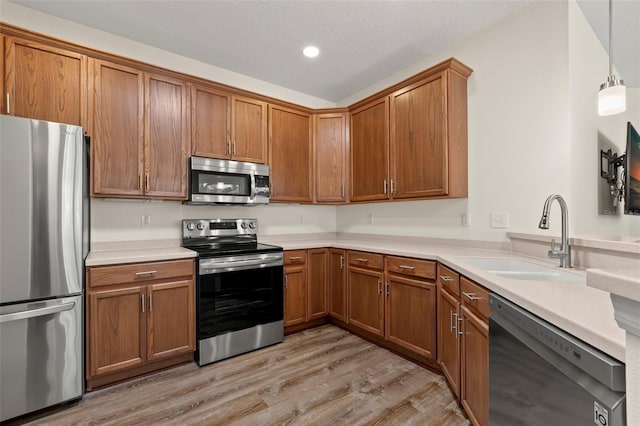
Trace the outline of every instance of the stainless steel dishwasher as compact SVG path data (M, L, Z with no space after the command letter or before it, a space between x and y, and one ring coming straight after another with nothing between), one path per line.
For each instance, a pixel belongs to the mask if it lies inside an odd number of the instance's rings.
M626 425L625 388L625 364L607 355L502 297L491 294L490 299L492 310L489 327L489 417L491 426L540 425L614 425Z

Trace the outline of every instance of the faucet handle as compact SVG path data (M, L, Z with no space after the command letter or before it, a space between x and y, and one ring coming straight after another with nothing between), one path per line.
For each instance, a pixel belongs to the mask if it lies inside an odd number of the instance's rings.
M556 251L556 246L555 239L552 239L551 244L551 251L554 252Z

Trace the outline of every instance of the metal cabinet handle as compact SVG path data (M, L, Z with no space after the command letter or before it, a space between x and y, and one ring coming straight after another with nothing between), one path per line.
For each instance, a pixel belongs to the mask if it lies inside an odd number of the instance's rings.
M342 197L344 200L345 196L345 188L343 184L341 188Z
M147 173L145 176L145 192L149 192L150 189L149 184L149 176Z
M368 259L366 258L357 258L355 259L358 263L359 262L367 263L368 261Z
M142 174L139 174L138 183L138 190L142 190L143 181L143 177Z
M388 280L385 287L385 293L388 297L390 294L390 283Z
M150 293L149 296L149 312L152 312L153 308L153 303L152 294L154 293Z
M441 275L439 276L441 280L445 282L449 282L453 281L453 278L450 277L445 275Z
M395 189L395 183L393 179L391 179L390 184L391 189L390 190L391 194L395 194L396 190Z
M10 93L8 92L7 91L6 96L7 114L10 114Z
M340 255L340 268L343 269L344 267L344 256L342 255Z
M457 326L457 330L456 337L463 334L462 328L463 322L463 318L460 316L458 316L457 319L458 324Z
M0 323L5 323L20 320L38 317L50 314L57 313L70 310L75 307L75 302L72 302L64 304L33 309L26 311L5 314L0 316Z
M232 155L236 155L236 143L237 142L233 141L232 146L233 147L232 150Z
M482 298L483 297L479 297L475 296L475 293L471 293L463 292L463 295L467 297L468 299L472 301L481 300Z
M453 312L455 311L450 311L450 332L453 333L455 329L456 331L457 329L457 313ZM457 331L456 333L456 339L457 337ZM454 317L456 318L454 321Z
M158 272L156 270L153 270L149 271L145 271L137 272L134 274L138 277L140 277L148 275L153 275Z
M146 312L145 311L145 299L144 294L141 294L141 303L142 313Z
M227 143L227 145L226 154L230 155L232 154L231 141L232 140L228 140Z
M415 270L415 267L411 266L403 265L399 265L400 270L401 269L408 270L412 271Z
M383 193L386 194L387 194L387 182L386 178L383 182Z
M382 294L382 282L379 278L377 283L378 287L378 294Z

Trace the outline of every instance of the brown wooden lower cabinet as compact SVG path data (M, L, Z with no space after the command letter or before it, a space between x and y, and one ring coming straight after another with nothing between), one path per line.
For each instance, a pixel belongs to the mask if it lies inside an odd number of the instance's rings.
M477 284L446 267L438 264L438 362L453 391L459 399L473 425L484 426L489 424L488 344L488 318L490 311L488 300L488 291Z
M384 275L382 271L361 268L359 267L349 266L348 273L348 298L349 302L348 313L348 322L351 324L376 335L384 336L384 306L383 283Z
M328 273L328 251L325 247L320 249L298 250L289 250L284 252L284 325L286 334L298 331L323 323L328 315L328 296L327 291Z
M329 273L328 271L329 279L328 285L329 299L329 305L328 310L331 317L343 322L347 322L347 287L346 250L331 248L329 251Z
M126 265L87 267L87 389L91 389L191 359L195 346L195 304L194 263L192 259L166 262L155 262Z

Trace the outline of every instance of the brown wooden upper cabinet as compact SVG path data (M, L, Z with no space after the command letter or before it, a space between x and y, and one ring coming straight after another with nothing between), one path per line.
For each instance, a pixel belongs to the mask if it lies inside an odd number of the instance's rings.
M17 116L76 125L86 127L87 56L55 47L7 36L5 42L4 87L3 113Z
M92 90L90 98L92 138L92 196L109 196L172 199L186 199L187 157L189 150L188 113L187 103L188 97L187 85L183 82L156 74L145 73L136 69L100 60L91 60L90 86Z
M191 102L192 120L191 124L192 142L192 154L197 156L262 163L266 163L267 157L267 106L264 102L250 98L235 96L223 91L206 86L194 85L191 91Z
M312 202L312 170L311 117L309 113L269 104L269 159L271 190L270 201Z
M373 101L351 112L350 141L351 174L350 178L351 186L351 201L366 201L383 200L389 198L389 105L388 98L384 97Z
M450 59L428 71L397 85L388 96L382 96L363 105L356 105L351 114L351 169L352 201L371 201L378 200L441 197L466 197L468 192L467 175L467 80L472 70L454 59Z
M348 113L325 113L315 114L313 118L314 130L313 134L314 156L314 201L318 203L343 203L348 201L347 187L348 129Z

